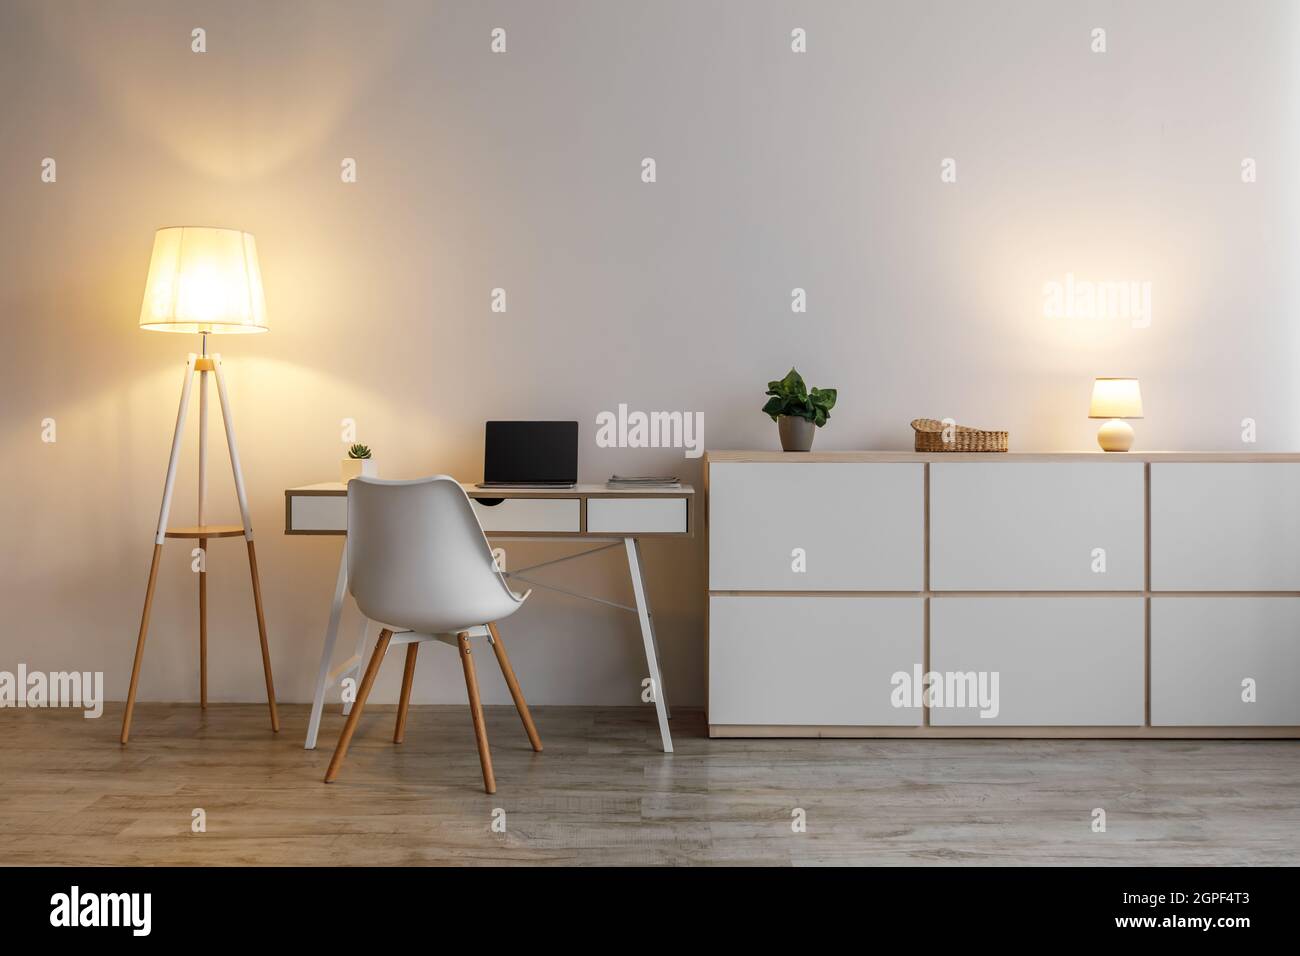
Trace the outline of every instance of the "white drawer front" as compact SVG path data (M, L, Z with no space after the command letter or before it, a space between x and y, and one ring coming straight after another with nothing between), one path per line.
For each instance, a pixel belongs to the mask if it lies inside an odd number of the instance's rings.
M685 533L687 529L687 502L685 498L614 498L592 497L587 500L587 531L594 533L644 534L659 533Z
M346 531L347 523L347 499L345 495L291 495L290 500L290 531Z
M486 505L475 499L471 499L474 509L485 532L537 532L578 533L580 529L580 500L576 498L507 498L494 505Z
M931 587L936 590L1141 590L1144 586L1144 464L1104 462L1019 463L955 462L932 464L930 476L931 540Z
M1151 599L1151 719L1153 726L1300 726L1300 599L1280 597L1171 597ZM1254 681L1254 703L1243 700L1246 680Z
M1153 590L1300 590L1300 463L1178 463L1156 463L1151 466L1151 573Z
M709 587L715 590L921 590L923 586L924 514L924 475L921 463L712 463L709 468Z
M910 706L896 708L891 704L892 677L896 672L910 673L923 659L923 599L902 597L756 596L711 596L709 604L709 723L717 725L837 725L841 726L920 725L921 710Z
M997 717L982 718L980 707L933 707L930 716L932 726L1077 726L1142 725L1145 719L1144 668L1145 646L1145 606L1141 597L938 597L931 600L930 670L943 674L998 674Z

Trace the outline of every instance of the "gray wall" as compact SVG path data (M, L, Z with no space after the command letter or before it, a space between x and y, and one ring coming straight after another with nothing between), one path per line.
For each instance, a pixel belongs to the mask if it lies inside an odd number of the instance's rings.
M765 382L797 364L812 383L839 387L840 403L817 448L908 448L910 418L926 415L1010 430L1014 450L1093 448L1086 406L1093 375L1139 375L1147 402L1141 448L1284 450L1297 448L1297 139L1299 6L1288 2L485 2L7 2L0 9L0 145L3 446L7 454L0 668L105 670L110 698L124 696L184 354L196 341L135 329L154 228L179 222L238 226L258 236L273 333L222 340L257 532L281 699L307 700L340 543L281 535L284 487L336 476L342 418L353 417L390 478L438 471L478 478L484 418L573 417L582 422L581 478L672 469L698 482L700 464L676 451L595 448L595 414L617 408L703 411L709 447L774 447L775 427L758 412ZM633 619L616 611L539 594L505 631L530 699L538 703L634 703L643 668ZM704 542L646 545L670 691L680 704L703 701ZM262 688L241 545L212 544L212 698L256 701ZM167 551L144 673L143 699L195 699L195 582L182 546ZM1151 282L1151 323L1045 317L1044 282L1076 278ZM422 667L417 700L464 700L451 653ZM565 581L628 599L622 560L606 554ZM222 457L211 472L218 519L236 514ZM189 520L195 497L192 434L175 511ZM511 549L512 563L557 553L537 546ZM507 29L508 53L491 54L489 31ZM491 288L507 289L508 313L489 311ZM191 28L206 28L208 53L190 52ZM1258 444L1242 445L1241 419L1257 420ZM344 157L358 160L358 183L339 181ZM791 313L792 288L807 289L808 313ZM391 700L400 669L393 664L377 693ZM42 158L57 159L57 183L40 182ZM57 420L57 443L40 442L43 418ZM642 158L657 160L657 183L641 182ZM807 53L790 51L793 28L807 30ZM498 677L486 674L489 699L507 700ZM1242 183L1242 159L1255 159L1259 181ZM956 159L957 182L940 181L943 158ZM1094 27L1106 29L1107 52L1090 51Z

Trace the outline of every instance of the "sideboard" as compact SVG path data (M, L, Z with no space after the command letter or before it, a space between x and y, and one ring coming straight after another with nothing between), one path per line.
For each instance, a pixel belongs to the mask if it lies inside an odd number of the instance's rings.
M705 525L708 544L708 723L711 736L1012 737L1300 737L1300 454L1180 453L923 454L904 452L800 453L712 451L705 458ZM974 707L974 687L987 678L996 689L997 707ZM948 680L947 701L907 689ZM954 706L964 686L972 692L965 706Z

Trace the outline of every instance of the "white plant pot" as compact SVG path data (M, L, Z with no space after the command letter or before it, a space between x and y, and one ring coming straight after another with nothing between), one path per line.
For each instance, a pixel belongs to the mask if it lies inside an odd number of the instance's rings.
M344 458L341 463L341 481L345 484L353 478L360 477L378 477L377 462L373 459L360 459Z

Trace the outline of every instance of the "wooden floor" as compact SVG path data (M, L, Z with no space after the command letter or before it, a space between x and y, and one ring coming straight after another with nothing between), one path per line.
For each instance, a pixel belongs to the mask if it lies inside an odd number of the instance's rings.
M337 784L320 781L343 721L336 709L325 717L318 751L301 750L307 707L282 706L282 733L272 736L263 705L140 705L128 749L118 745L121 705L110 705L96 721L71 711L0 711L0 860L7 864L585 864L604 865L789 864L1293 864L1300 860L1300 741L708 740L700 712L682 712L672 720L678 751L669 757L659 752L653 711L647 708L534 708L546 752L532 754L512 707L487 707L499 791L483 794L471 723L465 707L413 707L403 745L392 745L393 707L368 709ZM1106 810L1106 833L1092 833L1092 810ZM190 832L195 807L206 812L206 833ZM806 812L807 832L792 833L792 811ZM491 832L495 808L505 811L506 833Z

